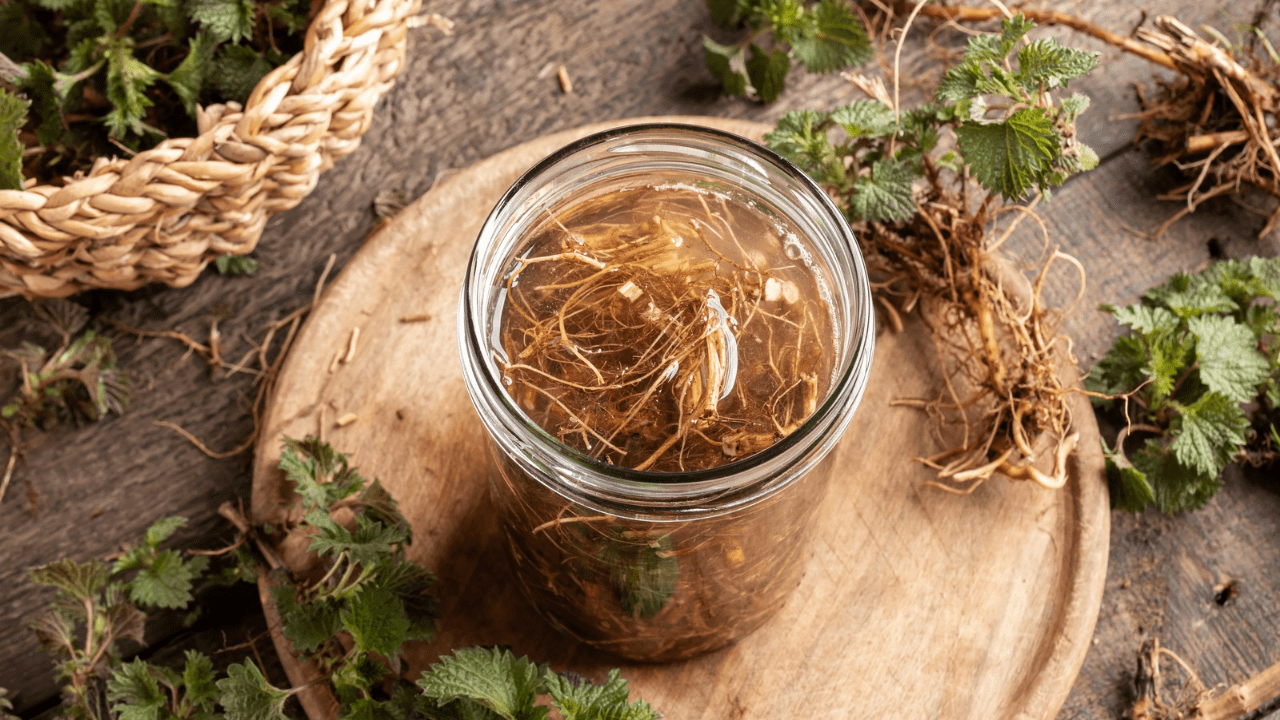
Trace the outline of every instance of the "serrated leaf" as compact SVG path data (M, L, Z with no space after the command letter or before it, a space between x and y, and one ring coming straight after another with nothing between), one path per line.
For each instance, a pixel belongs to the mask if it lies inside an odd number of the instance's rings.
M884 137L890 135L898 129L897 120L891 108L879 101L867 99L854 102L831 112L830 119L841 126L851 138L865 137Z
M936 99L941 102L958 102L978 97L982 94L980 84L985 80L986 76L979 64L975 62L966 62L945 72L935 93Z
M610 581L625 610L638 617L651 618L658 614L673 597L679 573L679 562L672 552L674 547L670 534L656 538L627 531L606 543L601 552L602 560L610 569Z
M195 118L197 105L213 64L213 58L217 43L212 33L208 31L202 31L190 39L187 55L177 67L164 78L179 97L189 117Z
M1141 384L1148 376L1148 356L1145 345L1137 335L1125 335L1117 338L1105 356L1096 363L1084 382L1085 388L1090 391L1110 396L1126 393Z
M767 25L771 31L775 42L792 43L797 37L814 34L816 27L816 18L812 13L805 10L801 0L759 0L750 7L752 24Z
M223 255L215 258L215 266L220 274L237 276L242 275L252 275L260 269L260 263L254 258L247 256L237 256Z
M114 704L111 709L118 720L159 720L162 716L166 698L148 663L139 659L131 662L123 664L113 672L107 683L107 699Z
M170 537L178 529L186 525L188 519L178 516L172 516L163 518L152 523L145 532L145 542L153 548L157 548L162 542Z
M967 120L956 130L961 150L975 177L988 191L1000 193L1006 200L1015 201L1021 199L1032 187L1044 183L1044 175L1051 169L1053 161L1059 152L1059 136L1052 123L1040 108L1026 108L1015 113L1002 123L982 124Z
M1060 100L1060 109L1063 114L1066 121L1071 122L1075 120L1078 116L1087 110L1091 103L1091 99L1087 96L1079 93L1074 93L1070 96Z
M845 0L821 0L812 11L815 23L812 35L802 34L791 40L792 55L810 72L827 73L840 69L865 63L873 57L874 49L861 23Z
M1205 315L1187 319L1188 329L1196 338L1196 353L1200 379L1210 390L1238 403L1254 399L1258 395L1259 386L1269 374L1270 367L1265 356L1259 351L1256 338L1248 327L1237 323L1231 318L1213 315Z
M1078 145L1077 171L1089 171L1094 169L1100 164L1100 159L1094 150L1089 146L1082 143Z
M619 670L613 669L609 673L605 683L599 685L588 683L575 683L555 673L548 672L545 677L548 692L565 720L655 720L661 717L642 699L633 704L629 703L629 693L627 682L621 678Z
M0 88L0 189L21 190L24 180L22 162L25 146L17 134L26 125L29 102Z
M793 162L818 182L840 185L844 179L843 166L835 156L835 151L823 126L829 117L826 113L806 110L787 112L778 122L774 130L765 135L765 141L770 148Z
M123 42L115 42L107 52L107 67L106 94L113 106L104 119L113 137L122 138L129 134L142 135L144 130L142 121L147 109L153 104L145 91L160 77L158 72L132 55L129 45Z
M1158 439L1152 438L1131 458L1134 468L1143 473L1153 492L1155 505L1164 512L1171 514L1177 511L1199 509L1222 487L1216 473L1204 475L1179 463L1172 451L1168 451L1162 447Z
M334 503L358 492L364 485L365 481L359 474L349 467L347 455L335 451L331 446L313 437L297 440L286 437L283 441L283 447L279 466L284 472L287 480L293 482L295 492L302 497L305 510L327 509Z
M105 586L107 579L107 567L102 561L94 559L86 563L78 563L69 559L63 559L53 563L29 569L28 574L29 579L38 584L56 587L79 599L93 598Z
M1111 454L1107 453L1105 461L1112 509L1140 512L1155 502L1154 492L1147 480L1145 474L1133 467L1120 467Z
M1144 298L1148 301L1168 308L1179 317L1188 318L1210 313L1232 312L1237 308L1236 303L1227 295L1219 284L1208 280L1203 276L1178 273L1161 285L1150 289L1144 294Z
M208 32L215 43L237 42L243 39L251 39L253 34L254 7L251 0L193 0L190 6L191 17L201 24L202 28Z
M737 46L728 46L719 44L705 35L703 39L706 63L709 71L721 81L725 95L733 96L742 95L746 93L747 79L745 75L732 66L735 61L741 61L742 48Z
M337 601L320 599L313 600L304 604L298 604L293 586L281 585L272 589L272 597L281 616L282 632L298 653L308 654L314 652L330 641L339 632L341 606Z
M217 698L217 690L213 665L209 657L195 650L187 650L182 678L186 701L194 707L211 711Z
M916 174L905 164L881 160L874 163L870 177L861 177L855 182L853 195L850 200L850 208L859 218L874 221L907 220L916 213L911 184Z
M166 550L156 554L147 567L141 569L136 577L128 583L129 598L135 603L163 608L184 608L194 599L191 593L193 582L202 571L207 558L195 558L190 562L184 562L178 552L173 550Z
M760 100L766 104L774 102L785 87L786 77L790 69L790 59L787 52L777 47L771 52L766 52L754 43L749 48L749 54L746 64L747 75Z
M1205 476L1217 476L1245 442L1248 421L1238 404L1217 392L1209 392L1190 405L1183 407L1170 424L1170 434L1174 436L1169 446L1180 464Z
M394 713L388 704L374 699L361 697L343 705L339 716L340 720L404 720L403 716Z
M548 709L534 705L542 674L541 669L525 657L517 658L509 651L492 648L457 649L452 656L444 656L416 681L427 697L442 703L463 699L483 704L503 717L536 720L546 717Z
M215 85L226 99L245 103L258 83L271 69L270 63L251 47L242 45L222 45L218 51L210 75Z
M288 692L270 685L252 660L246 660L244 664L233 664L227 668L227 677L216 682L220 693L219 702L224 708L227 720L289 720L283 712L283 706L289 696Z
M350 633L358 651L392 657L399 653L400 648L410 628L409 620L405 616L404 608L396 594L388 589L377 585L366 585L347 601L342 610L340 616L343 628Z
M1050 37L1031 42L1019 49L1017 78L1025 89L1031 92L1038 92L1041 86L1049 89L1064 87L1072 79L1082 76L1096 68L1098 61L1097 54L1063 46Z
M1131 306L1108 309L1120 324L1130 326L1136 331L1143 333L1164 332L1174 332L1178 326L1178 317L1165 308L1137 304Z

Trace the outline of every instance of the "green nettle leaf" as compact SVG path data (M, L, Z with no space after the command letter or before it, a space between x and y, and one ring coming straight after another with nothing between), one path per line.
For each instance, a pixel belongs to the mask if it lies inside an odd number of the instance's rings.
M125 663L115 670L107 683L107 700L116 704L111 709L119 720L160 720L164 709L166 698L148 663L139 659L129 663Z
M815 19L811 13L806 12L800 0L760 0L753 9L752 18L757 24L768 24L771 28L776 41L791 42L797 35L814 33Z
M210 31L202 31L189 40L189 53L178 66L164 78L180 98L188 115L194 118L196 114L196 107L212 67L214 52L218 43Z
M1207 315L1189 318L1187 322L1189 330L1196 336L1196 353L1200 379L1210 390L1236 403L1250 401L1258 395L1258 386L1269 376L1271 369L1266 357L1259 351L1256 337L1248 327L1237 323L1230 317Z
M289 720L283 712L283 707L290 693L270 685L252 660L246 660L245 664L234 664L228 667L226 678L217 681L217 686L220 692L219 701L225 711L227 720Z
M627 682L621 678L618 670L614 669L609 672L606 682L601 685L586 683L575 683L555 673L548 672L545 677L548 692L565 720L655 720L660 717L643 699L630 705Z
M1162 333L1158 332L1144 337L1147 352L1150 359L1146 370L1151 381L1153 402L1160 403L1173 391L1178 379L1191 360L1189 356L1195 341L1185 333Z
M1152 307L1139 304L1120 308L1104 305L1100 309L1112 313L1120 324L1131 326L1134 330L1142 333L1163 332L1174 332L1178 326L1178 317L1168 310L1161 307Z
M679 571L678 561L672 554L673 542L669 534L655 539L625 530L619 537L606 542L601 553L604 561L610 568L610 580L625 610L639 617L652 618L665 607L674 594Z
M1079 155L1077 161L1079 171L1087 171L1095 169L1100 164L1100 159L1096 152L1089 145L1079 144L1078 149Z
M128 43L116 42L107 53L107 71L106 94L114 106L105 118L105 123L110 128L112 137L122 138L129 134L142 135L144 130L142 121L147 109L152 106L152 102L145 92L160 76L158 72L133 56Z
M1202 396L1176 416L1171 425L1171 432L1176 435L1169 446L1179 463L1203 475L1217 475L1245 443L1249 423L1243 411L1236 402L1216 392L1210 392Z
M813 34L796 37L791 41L792 51L797 60L810 72L826 73L867 62L874 56L874 48L863 27L846 0L821 0L812 12L816 23Z
M241 45L223 46L218 51L211 74L214 83L226 98L245 103L258 83L271 69L271 65L253 48Z
M765 140L769 147L796 164L810 174L823 181L830 180L821 174L827 164L834 156L834 151L825 130L820 129L829 116L825 113L809 110L788 112L778 121L775 130L765 134Z
M703 38L707 67L723 84L725 94L731 96L742 95L746 93L747 79L745 75L733 67L733 62L741 57L742 51L741 47L721 45L708 37Z
M156 554L147 567L143 568L128 585L130 599L139 604L163 608L183 608L193 600L192 592L193 582L202 573L207 562L207 558L199 557L185 563L178 552L173 550L167 550Z
M398 654L403 640L409 631L410 625L402 604L396 594L386 588L375 585L367 585L354 595L342 609L340 616L343 628L350 633L358 652L375 653L388 657Z
M898 130L897 120L891 108L879 101L867 99L854 102L831 112L830 119L842 127L851 138L865 137L886 137Z
M178 516L170 516L156 521L146 530L145 539L146 544L154 548L158 547L161 543L170 537L180 528L187 524L187 518Z
M1144 295L1145 300L1166 307L1180 318L1189 318L1209 313L1233 312L1238 306L1219 283L1210 281L1202 276L1193 276L1180 273L1173 276L1165 283L1149 290Z
M25 146L17 134L26 123L29 102L0 88L0 189L21 190L23 183L22 159Z
M308 510L324 509L326 513L330 505L360 491L365 482L348 464L348 456L334 451L329 445L311 437L303 440L285 438L279 466L285 473L287 480L293 482L295 491L304 499L304 508Z
M854 186L854 193L850 200L850 208L859 218L874 221L907 220L915 214L916 208L912 191L912 183L915 173L903 163L881 160L873 163L871 176L858 178Z
M1091 103L1091 99L1087 96L1079 93L1074 93L1070 96L1062 99L1060 103L1060 107L1066 121L1072 122L1081 114L1087 110Z
M215 266L219 273L225 275L252 275L260 269L261 265L256 259L248 256L237 256L223 255L215 258Z
M1138 335L1126 335L1116 339L1112 347L1102 359L1098 361L1084 381L1085 388L1090 391L1110 396L1125 393L1141 384L1147 377L1148 357L1145 344ZM1104 403L1108 401L1094 397L1096 403Z
M426 696L445 705L460 700L468 700L482 704L503 717L536 720L546 717L549 709L535 705L543 670L524 657L516 659L510 651L493 648L470 648L455 651L452 656L444 656L416 681Z
M1145 474L1133 467L1122 467L1115 461L1114 456L1106 447L1104 441L1105 461L1112 507L1117 509L1140 512L1156 501L1154 491Z
M395 713L385 703L368 698L361 697L351 702L344 703L340 716L340 720L403 720L403 716Z
M183 684L187 701L197 708L205 710L211 710L218 695L213 666L212 662L209 657L193 650L188 650L182 677Z
M339 630L341 625L340 618L341 606L337 601L327 600L315 600L302 604L298 603L293 586L281 585L272 589L272 597L281 616L283 633L298 653L311 653L328 643Z
M1221 488L1221 482L1216 474L1203 474L1180 463L1172 452L1163 448L1158 438L1151 438L1132 458L1133 467L1150 481L1159 478L1152 485L1155 505L1164 512L1171 513L1181 510L1191 510L1200 508Z
M107 566L97 559L84 563L77 563L69 559L63 559L52 563L28 570L28 577L35 583L55 587L68 593L75 598L82 599L93 598L107 583Z
M959 102L977 97L981 94L980 85L987 77L979 64L975 62L966 62L945 72L934 95L939 102Z
M1051 168L1059 147L1059 135L1041 108L1026 108L1013 114L1005 122L985 124L966 120L956 131L961 151L980 184L991 192L999 192L1006 200L1018 201L1033 187L1044 182L1044 176Z
M1098 63L1098 54L1061 46L1055 39L1046 38L1034 41L1022 47L1018 52L1018 77L1024 89L1030 92L1037 92L1042 86L1049 89L1066 86L1069 80L1082 76L1095 69Z
M749 56L746 62L746 70L752 86L756 91L761 101L767 104L777 99L785 85L785 80L790 68L790 58L785 50L776 47L772 52L766 52L753 43L749 49Z
M253 34L254 6L252 0L193 0L190 7L191 17L210 33L216 43L236 42L242 39L250 39Z

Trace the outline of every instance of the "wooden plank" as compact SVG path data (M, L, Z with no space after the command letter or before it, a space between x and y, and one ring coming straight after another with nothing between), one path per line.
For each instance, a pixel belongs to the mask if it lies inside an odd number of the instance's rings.
M856 98L840 78L792 76L790 91L772 108L720 97L702 65L701 34L728 37L711 26L700 0L658 0L646 3L590 3L580 0L482 4L440 0L430 8L459 22L453 38L432 38L431 31L417 30L405 74L381 104L361 149L321 177L317 191L298 208L271 220L257 254L265 267L256 278L223 278L210 271L187 289L147 288L131 293L89 293L78 298L99 316L152 330L181 330L204 342L213 313L232 313L220 322L225 355L236 361L274 320L307 303L328 255L336 252L340 269L374 226L371 201L384 188L416 198L442 176L538 135L599 120L658 114L702 114L770 121L791 108L832 106ZM252 423L246 408L253 391L248 376L212 380L199 361L171 340L117 341L122 363L134 376L134 400L125 416L78 428L26 433L27 459L0 510L0 546L7 561L0 569L0 684L18 692L19 711L54 696L50 663L40 654L26 626L50 595L24 581L23 568L67 556L82 558L110 553L161 514L186 514L194 523L177 540L186 547L218 545L225 528L213 513L219 502L248 494L247 456L212 461L154 420L168 420L187 428L216 450L233 447L249 434ZM1199 250L1175 261L1157 249L1149 262L1114 268L1102 261L1112 239L1092 231L1094 224L1113 222L1096 211L1163 218L1141 158L1134 157L1129 170L1092 192L1093 179L1075 182L1054 201L1067 207L1071 193L1091 193L1108 204L1077 204L1078 216L1054 221L1068 250L1078 236L1089 237L1091 277L1101 295L1086 300L1128 301L1172 269L1181 269ZM1082 137L1106 156L1126 146L1130 130L1108 118L1134 110L1128 83L1150 77L1148 64L1107 51L1101 71L1071 87L1092 94L1095 104L1082 123ZM1134 4L1082 0L1061 4L1124 32L1140 12ZM1174 12L1192 24L1214 18L1218 5L1168 1L1143 3L1151 12ZM1098 351L1115 328L1087 317L1066 326ZM0 343L8 345L23 314L24 300L0 300ZM903 57L914 78L941 66L912 39ZM562 94L553 72L537 77L547 63L564 63L575 84L573 95ZM1114 717L1121 707L1101 698L1082 717ZM1255 633L1275 626L1275 614L1240 618ZM27 480L39 494L43 512L34 518L24 497ZM1133 544L1113 550L1112 559L1145 557L1145 545ZM1248 20L1254 3L1235 0L1227 9L1238 20ZM1216 544L1232 546L1231 523L1211 528ZM1208 215L1202 232L1212 233L1224 216ZM1098 684L1120 683L1109 664ZM1183 241L1203 246L1205 235L1187 232ZM1257 223L1227 204L1226 215ZM1098 645L1129 640L1123 633ZM153 640L166 643L176 630ZM1274 244L1258 249L1275 255Z

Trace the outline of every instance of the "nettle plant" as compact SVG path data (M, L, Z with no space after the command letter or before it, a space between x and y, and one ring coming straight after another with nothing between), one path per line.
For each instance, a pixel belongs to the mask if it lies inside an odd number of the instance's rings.
M848 217L876 280L882 306L892 324L901 325L899 313L922 307L930 318L946 374L966 393L936 407L940 424L966 428L953 445L923 462L938 471L938 487L968 493L996 473L1059 488L1065 481L1064 458L1076 442L1053 355L1055 313L1043 305L1037 289L1025 300L996 274L997 263L990 250L994 220L1002 208L1034 194L1045 197L1072 174L1096 167L1098 155L1076 138L1075 121L1090 103L1079 93L1058 97L1070 81L1089 73L1097 64L1096 54L1062 46L1054 40L1026 38L1035 25L1020 14L1002 21L1000 32L969 38L961 63L944 74L931 102L911 108L901 108L882 83L857 74L848 77L870 97L829 112L808 110L786 113L766 139L771 147L793 161L824 187ZM1043 439L1059 461L1048 474L1034 467L1035 446ZM1048 262L1075 260L1055 251Z
M1113 449L1106 448L1113 506L1138 512L1152 505L1168 513L1202 507L1221 487L1221 474L1229 462L1240 461L1256 465L1273 464L1280 454L1280 317L1275 303L1280 299L1280 258L1255 258L1217 262L1198 274L1179 274L1145 293L1140 303L1125 307L1103 305L1100 309L1111 314L1130 331L1118 339L1086 380L1086 388L1101 395L1095 402L1122 410L1124 426Z

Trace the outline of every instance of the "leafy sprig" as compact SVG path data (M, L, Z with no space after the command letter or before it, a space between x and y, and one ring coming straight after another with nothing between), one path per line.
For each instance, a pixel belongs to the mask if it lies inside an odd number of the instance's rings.
M192 601L192 580L203 574L208 558L198 556L185 559L174 550L160 550L158 546L186 522L181 518L164 518L149 527L143 545L127 549L113 565L95 558L83 563L66 559L28 570L31 581L58 589L49 611L31 625L43 648L62 659L58 669L69 700L66 710L72 718L107 718L106 704L134 697L149 705L155 699L144 676L151 677L139 664L120 664L120 644L126 640L141 644L146 616L142 608L182 608ZM120 718L141 717L128 712Z
M1076 94L1056 102L1050 93L1096 67L1097 55L1062 46L1052 39L1036 40L1016 49L1034 24L1019 15L1002 23L1002 33L971 38L961 65L946 72L937 90L935 102L903 112L895 112L887 97L860 100L831 112L809 110L788 112L765 138L771 147L798 164L842 202L851 221L903 221L915 215L913 183L943 168L969 172L989 193L1017 202L1034 189L1046 195L1073 173L1097 166L1097 154L1075 139L1074 121L1088 106L1088 97ZM958 148L941 153L939 143L944 128L954 131Z
M17 391L0 406L0 421L15 428L52 424L60 419L100 419L110 412L122 412L129 396L129 379L118 367L110 339L85 328L88 323L88 312L81 306L64 299L45 300L31 306L36 317L59 337L58 345L52 349L27 341L15 350L0 349L0 357L16 361L20 373Z
M655 720L661 716L642 700L630 703L627 683L616 669L610 671L604 684L592 684L575 675L557 673L546 666L538 665L523 657L516 658L509 650L493 648L470 648L456 651L450 656L444 656L417 681L426 699L426 715L444 720L541 720L547 717L549 709L536 703L539 695L549 695L551 703L565 720Z
M1197 274L1179 274L1144 294L1141 303L1127 307L1101 306L1131 331L1119 338L1086 380L1086 388L1104 396L1096 401L1111 406L1123 397L1127 427L1114 449L1106 448L1113 507L1137 511L1153 505L1168 513L1202 507L1221 487L1221 474L1227 463L1239 459L1261 464L1280 458L1280 415L1280 315L1275 304L1280 297L1280 258L1256 258L1221 261ZM1136 449L1126 449L1125 439L1135 433L1148 436Z
M707 67L723 84L727 95L750 94L767 104L773 102L783 91L793 58L811 72L826 73L865 63L874 56L872 44L848 0L821 0L808 6L801 0L707 0L713 20L722 27L731 28L746 26L750 31L747 38L725 46L704 36Z

